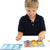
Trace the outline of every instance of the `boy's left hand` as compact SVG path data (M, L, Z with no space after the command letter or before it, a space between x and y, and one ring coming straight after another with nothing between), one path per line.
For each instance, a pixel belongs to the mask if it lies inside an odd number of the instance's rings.
M46 31L41 31L39 34L39 41L43 41L41 40L45 39L45 37Z

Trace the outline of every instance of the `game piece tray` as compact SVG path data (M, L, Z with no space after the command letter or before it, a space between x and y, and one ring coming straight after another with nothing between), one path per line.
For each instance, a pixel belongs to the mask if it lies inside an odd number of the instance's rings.
M27 40L25 41L24 42L24 47L45 47L44 43L42 41L34 40L34 42Z

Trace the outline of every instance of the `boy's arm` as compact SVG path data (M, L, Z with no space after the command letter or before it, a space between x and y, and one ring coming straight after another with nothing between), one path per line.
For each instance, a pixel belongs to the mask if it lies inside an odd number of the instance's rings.
M21 40L21 39L23 35L23 33L22 32L18 32L17 37L16 35L16 39L17 41Z
M21 40L21 39L23 35L24 27L24 25L23 20L24 22L23 17L21 17L19 21L18 29L18 33L16 37L17 42L18 41Z
M39 34L39 41L43 41L41 40L45 39L45 37L46 31L41 31Z
M23 32L18 32L17 36L18 35L23 36Z
M44 19L42 16L40 19L40 29L39 36L39 40L41 40L45 39L46 29Z

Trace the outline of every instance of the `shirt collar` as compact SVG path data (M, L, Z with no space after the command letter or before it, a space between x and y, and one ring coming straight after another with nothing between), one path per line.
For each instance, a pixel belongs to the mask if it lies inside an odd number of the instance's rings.
M34 22L37 22L37 18L38 14L36 12L36 17ZM27 19L31 21L28 15L26 14Z

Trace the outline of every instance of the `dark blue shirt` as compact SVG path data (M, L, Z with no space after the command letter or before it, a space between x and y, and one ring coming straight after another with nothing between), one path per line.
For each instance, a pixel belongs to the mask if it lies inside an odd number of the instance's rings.
M22 16L19 22L18 28L18 32L23 32L23 35L28 35L26 36L31 35L40 35L38 34L42 31L46 31L45 25L43 17L37 14L36 13L36 17L34 21L35 22L32 22L27 14L24 16Z

